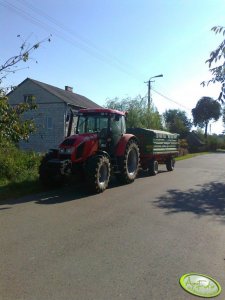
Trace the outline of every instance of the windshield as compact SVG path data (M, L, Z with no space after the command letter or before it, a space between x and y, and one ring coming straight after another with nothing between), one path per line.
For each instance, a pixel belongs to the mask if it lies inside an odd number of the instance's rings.
M108 116L92 115L86 115L82 116L79 116L77 129L77 133L81 134L86 133L90 133L99 132L104 128L108 129L108 122L109 118Z

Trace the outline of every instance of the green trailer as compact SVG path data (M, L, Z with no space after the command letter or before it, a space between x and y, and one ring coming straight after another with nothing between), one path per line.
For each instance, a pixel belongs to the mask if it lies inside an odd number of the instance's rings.
M178 139L179 135L174 133L168 133L170 132L149 129L139 128L128 128L126 133L134 134L137 138L139 143L140 153L140 162L141 168L148 171L150 175L156 175L158 172L158 164L165 164L168 171L173 171L175 163L175 158L178 154L178 145L179 147Z

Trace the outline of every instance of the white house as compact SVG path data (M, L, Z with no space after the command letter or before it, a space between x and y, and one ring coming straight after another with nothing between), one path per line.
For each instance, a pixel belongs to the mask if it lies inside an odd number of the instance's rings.
M36 132L31 135L28 142L20 141L20 148L26 150L31 150L39 152L46 152L48 149L57 147L59 144L67 134L69 115L71 111L75 112L82 108L102 108L100 106L89 99L73 92L73 88L66 86L64 90L57 87L28 78L27 78L12 91L7 96L11 105L17 105L18 103L25 102L35 101L38 107L36 110L32 110L24 114L24 118L29 119L33 119L36 125Z

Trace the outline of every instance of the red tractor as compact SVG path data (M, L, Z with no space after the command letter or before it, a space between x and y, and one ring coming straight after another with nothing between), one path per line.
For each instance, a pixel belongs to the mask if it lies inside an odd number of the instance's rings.
M70 175L83 173L88 184L90 191L98 193L103 192L107 187L112 173L123 183L130 183L134 181L138 172L140 156L138 142L135 135L126 133L125 113L116 110L108 109L83 109L78 112L77 126L76 129L76 134L68 136L59 146L59 149L54 149L45 155L41 163L39 170L40 179L43 183L48 185L61 183Z

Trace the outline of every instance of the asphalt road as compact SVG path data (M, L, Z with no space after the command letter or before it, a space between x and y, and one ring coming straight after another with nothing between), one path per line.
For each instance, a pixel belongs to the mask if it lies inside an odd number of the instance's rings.
M212 276L221 284L223 291L217 299L225 299L225 154L211 154L177 162L174 172L166 172L163 165L160 173L154 177L148 177L143 174L131 185L121 186L114 183L103 194L89 196L85 190L85 186L69 187L39 195L0 202L0 300L63 300L92 300L130 299L166 300L198 299L183 290L179 284L179 278L185 273L196 272Z

